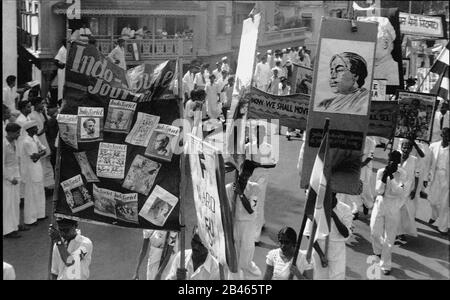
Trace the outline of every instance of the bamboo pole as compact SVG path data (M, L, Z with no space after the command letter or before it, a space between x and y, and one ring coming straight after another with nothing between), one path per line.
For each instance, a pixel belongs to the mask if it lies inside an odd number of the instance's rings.
M181 229L180 232L180 265L179 270L185 271L185 235L186 237L185 228L185 207L186 181L186 157L185 150L186 140L183 139L183 150L180 155L180 171L181 175L180 184L180 215L179 217ZM184 114L183 92L182 77L182 42L180 39L178 42L177 77L178 86L179 106L180 118L183 118ZM187 278L176 278L184 280Z

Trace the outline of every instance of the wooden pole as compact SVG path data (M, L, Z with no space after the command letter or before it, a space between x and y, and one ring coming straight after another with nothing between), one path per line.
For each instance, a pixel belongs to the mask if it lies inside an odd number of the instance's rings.
M302 238L303 238L303 234L305 229L308 217L306 213L307 201L305 203L304 211L305 211L299 232L295 250L292 264L295 266L298 258L298 254L300 250ZM326 118L325 125L324 124L323 138L328 131L329 127L329 118ZM316 228L314 228L314 225L317 225L314 221L313 226L313 233L311 233L310 240L310 244L311 246L314 242L314 237ZM289 277L289 281L293 279L293 273L290 273Z

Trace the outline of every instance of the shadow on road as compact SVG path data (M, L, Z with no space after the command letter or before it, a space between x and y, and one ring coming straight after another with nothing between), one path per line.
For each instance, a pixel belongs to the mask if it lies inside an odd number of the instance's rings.
M396 263L401 266L408 266L407 268L410 272L414 272L419 274L425 278L440 279L450 279L444 276L440 273L436 272L425 265L415 260L408 256L398 254L394 252L392 255L392 261ZM391 275L398 279L417 279L417 277L411 277L407 275L403 269L393 268Z

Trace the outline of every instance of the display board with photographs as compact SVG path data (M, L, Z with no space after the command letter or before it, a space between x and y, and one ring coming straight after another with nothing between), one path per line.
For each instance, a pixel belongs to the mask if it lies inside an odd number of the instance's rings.
M398 91L398 99L399 109L395 134L396 137L405 138L412 137L415 139L429 142L431 141L434 117L435 107L437 103L437 97L434 95L404 91Z
M167 230L176 231L180 230L179 218L180 202L172 202L171 213L167 216L162 226L152 223L138 214L157 184L178 200L181 175L179 166L180 160L179 152L170 148L171 157L164 160L147 157L145 151L150 141L153 129L159 124L172 124L180 118L179 100L173 93L173 83L175 71L175 61L168 61L149 67L145 64L139 74L140 78L136 79L134 73L128 74L105 57L95 46L73 42L68 51L66 70L65 101L58 122L61 132L60 144L61 150L60 186L55 211L55 216L72 218L81 221L101 223L124 227ZM137 82L143 80L140 90L129 88L128 82Z

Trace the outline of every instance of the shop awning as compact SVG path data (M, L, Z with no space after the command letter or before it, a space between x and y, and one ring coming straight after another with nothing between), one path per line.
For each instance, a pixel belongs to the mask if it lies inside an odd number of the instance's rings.
M81 16L97 16L101 15L106 16L141 16L158 15L156 16L198 15L205 11L199 4L192 1L132 1L118 0L114 1L98 0L81 0ZM70 4L64 2L58 2L52 6L53 13L65 15Z

